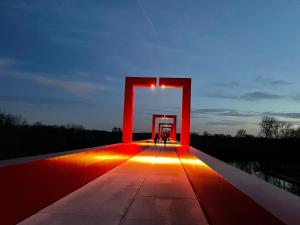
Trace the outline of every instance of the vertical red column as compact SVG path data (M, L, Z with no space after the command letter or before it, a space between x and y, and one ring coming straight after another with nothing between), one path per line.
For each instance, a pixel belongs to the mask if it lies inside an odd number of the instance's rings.
M181 144L184 145L190 145L190 121L191 101L191 79L186 79L183 86L182 91L182 110L181 121L182 119L181 126Z
M155 130L156 126L155 119L155 115L153 115L152 118L152 139L156 138L155 137Z
M124 105L123 122L123 129L122 142L124 143L128 143L132 142L133 119L134 99L134 89L133 85L130 81L130 77L126 77L125 82Z

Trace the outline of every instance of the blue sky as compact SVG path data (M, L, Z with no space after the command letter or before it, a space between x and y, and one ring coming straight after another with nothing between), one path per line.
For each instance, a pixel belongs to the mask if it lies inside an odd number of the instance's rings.
M212 133L235 133L238 128L246 128L249 133L257 134L259 121L263 115L271 115L283 120L291 121L297 126L300 121L300 0L268 0L188 1L123 0L119 1L25 1L1 0L0 8L0 110L11 113L23 115L29 122L40 121L49 124L65 124L72 123L81 124L88 128L110 130L115 126L122 126L124 76L149 76L192 77L192 131L202 133L205 129ZM150 131L152 113L173 113L180 115L180 90L149 90L141 89L136 91L135 120L134 131Z

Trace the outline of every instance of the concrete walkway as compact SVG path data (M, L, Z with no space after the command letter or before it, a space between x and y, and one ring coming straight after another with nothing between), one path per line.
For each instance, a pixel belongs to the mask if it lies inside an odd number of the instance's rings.
M175 148L169 147L149 147L148 149L139 154L100 177L23 221L18 224L25 225L87 225L117 225L121 224L128 225L158 225L162 224L167 225L197 225L208 224L190 183L180 162L175 152Z

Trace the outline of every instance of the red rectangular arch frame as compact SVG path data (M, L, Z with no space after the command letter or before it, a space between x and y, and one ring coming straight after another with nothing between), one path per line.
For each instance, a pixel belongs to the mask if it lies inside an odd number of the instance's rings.
M172 135L175 137L172 139L176 140L176 135L177 119L177 115L171 115L167 114L169 115L157 114L153 114L152 117L152 139L154 139L156 130L156 119L164 119L162 118L169 119L173 119L173 131Z
M159 137L161 137L162 130L165 128L167 128L171 129L171 133L170 137L174 140L176 140L176 137L174 137L174 132L173 128L174 124L172 123L159 123L159 131L158 129L159 133Z

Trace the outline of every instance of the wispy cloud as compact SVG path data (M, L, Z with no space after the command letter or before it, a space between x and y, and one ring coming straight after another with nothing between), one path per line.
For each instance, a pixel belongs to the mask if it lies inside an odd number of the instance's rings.
M193 109L192 112L193 115L208 115L230 117L256 117L271 116L287 118L294 119L300 119L300 113L296 112L272 112L268 111L264 112L248 111L242 111L234 109L226 108L201 108L197 109Z
M296 119L300 119L300 113L290 112L284 113L276 112L278 113L274 112L265 112L264 114L271 116L285 117L288 118Z
M55 78L52 77L58 77L57 73L56 75L50 74L32 73L10 70L1 70L0 75L8 76L16 79L25 80L46 86L62 91L76 95L80 96L85 95L93 94L97 92L106 91L110 89L109 87L105 85L84 80L78 79L70 80Z
M248 123L241 121L227 120L223 121L225 120L221 121L209 121L205 123L205 125L212 126L239 126L248 124Z
M112 76L105 76L104 79L105 81L114 83L117 82L122 82L123 80L119 78L116 78Z
M16 96L0 96L0 102L19 103L35 105L47 105L66 106L87 106L91 104L81 101L73 100L62 98L47 97L37 96L18 96L14 95Z
M271 86L285 86L294 84L294 82L292 82L284 80L275 80L261 76L259 76L255 78L255 81L262 84L266 86L268 85Z
M221 87L232 88L238 87L241 86L241 83L240 83L236 81L219 81L211 83L215 86Z
M240 112L239 110L226 108L199 108L201 109L196 109L192 110L192 114L205 115L212 115L223 116L240 117L250 117L259 115L259 113L255 112Z
M249 101L266 100L274 100L279 99L286 98L286 96L274 94L266 92L258 91L254 91L256 92L250 92L240 95L231 95L219 93L215 94L208 94L206 95L207 97L216 98L230 99L243 100Z
M266 92L262 92L258 91L256 92L250 92L245 94L241 96L240 95L240 99L242 99L252 101L268 99L280 99L285 97L280 95L279 95Z
M0 69L3 68L5 68L13 65L16 64L16 61L11 59L12 58L0 57Z

